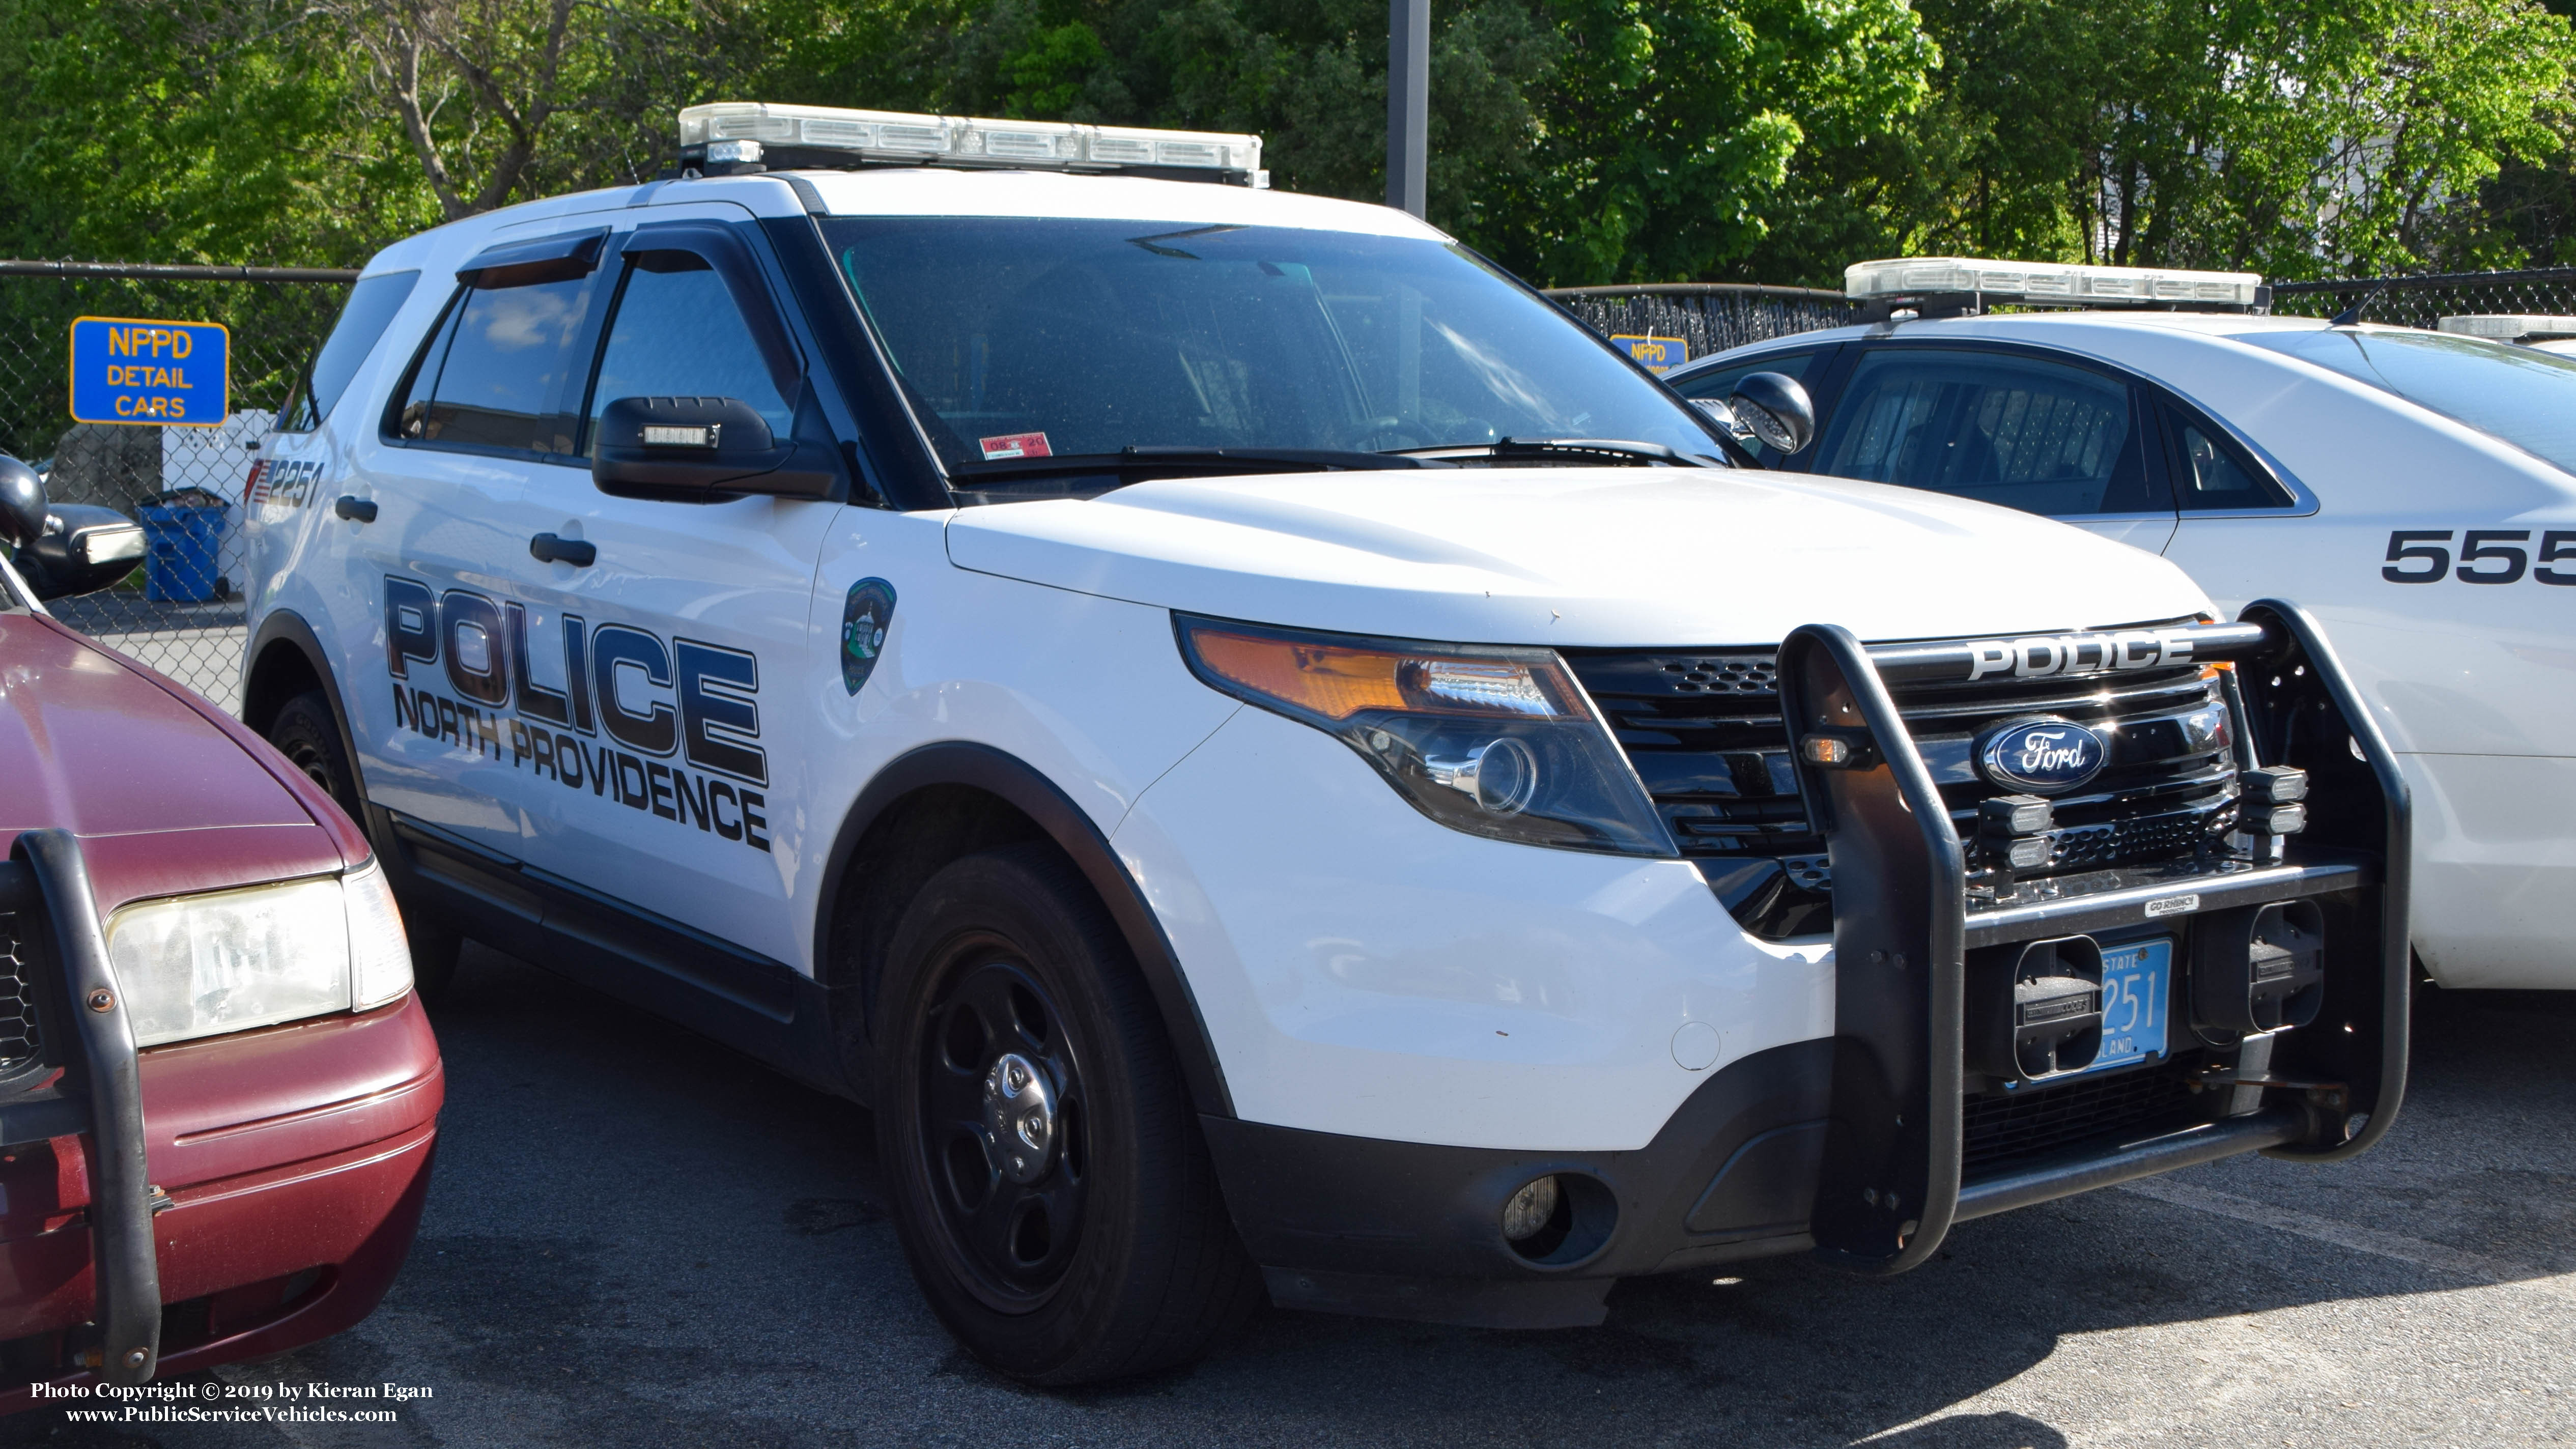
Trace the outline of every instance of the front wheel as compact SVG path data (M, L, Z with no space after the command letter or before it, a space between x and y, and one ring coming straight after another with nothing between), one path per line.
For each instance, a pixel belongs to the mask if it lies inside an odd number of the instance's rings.
M910 905L891 942L874 1025L876 1138L893 1211L913 1271L935 1311L968 1349L995 1369L1038 1383L1070 1386L1159 1369L1190 1359L1257 1302L1260 1278L1235 1237L1170 1047L1146 987L1112 922L1073 865L1046 845L1021 845L969 856L940 871Z

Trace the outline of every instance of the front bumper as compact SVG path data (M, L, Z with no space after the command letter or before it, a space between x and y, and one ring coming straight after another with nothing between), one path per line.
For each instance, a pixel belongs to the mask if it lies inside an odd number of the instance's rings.
M1236 1223L1283 1305L1494 1326L1558 1326L1598 1322L1604 1293L1616 1279L1810 1248L1860 1272L1899 1272L1926 1259L1952 1223L2247 1151L2330 1159L2360 1151L2386 1132L2403 1093L2406 1044L2408 800L2393 759L2310 621L2289 605L2256 604L2265 639L2239 656L2239 717L2263 763L2301 766L2316 782L2309 827L2272 862L2211 861L2041 901L1970 911L1957 837L1868 651L1837 629L1803 629L1782 652L1791 716L1866 734L1880 764L1812 774L1805 786L1822 808L1835 878L1834 1034L1744 1054L1701 1082L1641 1148L1558 1152L1412 1142L1214 1117L1203 1123ZM2252 907L2288 902L2314 906L2327 922L2323 1005L2312 1025L2237 1038L2195 1022L2190 966L2175 967L2172 1047L2153 1063L2042 1084L2099 1114L2036 1132L2014 1112L2043 1100L1970 1079L1966 1016L1971 953L2078 935L2170 935L2176 963L2194 963ZM1533 1252L1504 1238L1502 1207L1525 1183L1553 1175L1563 1187L1564 1221Z
M58 1078L0 1097L0 1254L11 1270L0 1304L1 1414L29 1406L34 1383L128 1383L301 1346L357 1323L380 1301L406 1256L427 1190L445 1078L434 1036L416 996L379 1008L135 1052L116 1011L61 1009L90 998L88 949L79 926L96 921L77 870L22 835L21 871L45 876L40 904L26 879L0 880L23 923L35 908L50 919L37 955L60 970L40 996L49 1041L76 1043ZM68 910L62 891L85 897Z

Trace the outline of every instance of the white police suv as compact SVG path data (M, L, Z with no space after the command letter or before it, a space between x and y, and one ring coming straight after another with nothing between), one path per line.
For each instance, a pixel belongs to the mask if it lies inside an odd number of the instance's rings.
M1962 1219L2239 1151L2346 1156L2386 1131L2404 1084L2406 803L2394 766L2306 616L2274 602L2227 622L2171 563L2031 515L1881 486L1770 475L1610 345L1448 238L1398 211L1265 191L1257 138L726 104L683 113L686 171L664 182L525 205L407 239L374 258L261 461L247 716L361 815L397 876L425 971L464 932L631 998L872 1108L888 1201L929 1301L973 1352L1033 1381L1075 1383L1182 1360L1253 1302L1495 1325L1588 1324L1615 1279L1810 1249L1867 1272L1913 1267Z
M2576 358L2468 334L2473 324L2504 337L2550 334L2551 318L2449 318L2442 332L2264 315L2258 277L1936 258L1855 264L1847 286L1880 320L1732 350L1668 377L1686 396L1719 398L1754 371L1800 378L1822 422L1815 448L1784 465L2007 504L2164 553L2228 607L2276 590L2302 601L2329 627L2424 808L2415 840L2415 946L2432 977L2450 987L2576 987L2576 619ZM1985 315L1991 304L2077 308Z

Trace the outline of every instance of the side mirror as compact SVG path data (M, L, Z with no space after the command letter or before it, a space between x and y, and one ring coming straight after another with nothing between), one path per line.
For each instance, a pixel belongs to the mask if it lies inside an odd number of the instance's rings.
M792 439L780 445L762 416L748 404L730 397L622 397L604 407L597 428L593 465L595 487L612 495L700 502L744 493L806 498L831 497L841 477L836 455L821 444Z
M129 575L145 558L148 543L143 529L135 522L105 507L66 504L53 509L54 528L20 550L17 566L40 601L77 596L111 587Z
M0 453L0 540L23 551L46 533L49 515L44 481L31 467L13 457Z
M1814 405L1799 381L1781 373L1757 372L1745 376L1736 385L1728 404L1734 416L1765 445L1784 455L1794 455L1804 450L1814 438L1816 427Z

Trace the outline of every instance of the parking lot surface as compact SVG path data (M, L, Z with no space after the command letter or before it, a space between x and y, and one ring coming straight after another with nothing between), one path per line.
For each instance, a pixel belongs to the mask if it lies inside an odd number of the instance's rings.
M219 1371L232 1384L428 1387L393 1423L98 1426L43 1409L0 1424L0 1444L592 1446L1015 1445L1844 1445L2032 1449L2069 1445L2384 1446L2576 1443L2576 995L2425 995L2407 1115L2383 1147L2351 1165L2319 1169L2248 1158L1962 1226L1932 1265L1893 1281L1858 1280L1796 1258L1620 1287L1601 1329L1517 1334L1265 1312L1197 1367L1105 1389L1051 1395L996 1378L955 1349L916 1294L879 1205L867 1114L532 967L475 949L437 1017L451 1083L436 1185L408 1269L376 1316L350 1333L285 1358Z

